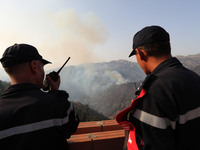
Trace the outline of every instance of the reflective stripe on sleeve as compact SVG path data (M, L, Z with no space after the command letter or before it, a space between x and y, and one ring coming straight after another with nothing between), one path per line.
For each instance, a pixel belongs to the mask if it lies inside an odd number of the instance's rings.
M33 123L24 125L18 126L4 130L0 131L0 139L1 139L11 136L19 134L31 132L55 126L63 126L61 125L65 124L69 122L69 115L70 113L73 109L73 105L71 104L67 111L67 113L68 113L66 117L62 118L56 118L43 121Z
M139 109L136 109L135 113L133 115L134 117L143 122L151 126L162 129L166 129L169 125L170 126L174 129L175 129L175 121L170 121L169 119L156 116L149 113L143 111Z
M171 129L175 129L176 125L176 121L172 121L167 118L159 117L143 111L139 109L136 109L134 114L132 115L136 118L142 122L143 122L151 126L162 129L165 129L170 126L173 128ZM184 124L191 120L195 119L200 117L200 107L197 108L192 110L191 110L184 114L179 116L178 123L180 124Z
M179 117L179 123L181 124L185 124L187 121L195 119L200 117L200 107L197 108L189 111L186 113L187 114L181 115Z

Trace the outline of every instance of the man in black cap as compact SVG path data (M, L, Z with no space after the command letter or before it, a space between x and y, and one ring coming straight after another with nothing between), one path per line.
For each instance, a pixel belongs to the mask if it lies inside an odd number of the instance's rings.
M136 97L132 102L131 106L119 113L116 117L117 122L127 130L129 134L127 144L128 150L135 150L139 149L146 150L187 150L200 149L200 92L199 94L200 86L200 76L184 67L178 59L171 56L170 38L168 33L160 26L147 26L135 34L133 41L133 49L129 57L135 55L138 63L147 76L140 87L136 92Z
M60 78L55 82L47 75L46 77L50 87L48 92L42 91L44 75L44 65L49 64L50 62L42 58L35 47L27 44L15 44L6 49L1 59L0 60L4 68L11 80L11 86L6 89L0 98L0 149L27 150L46 149L50 150L61 149L68 149L66 139L71 137L69 136L76 131L79 122L78 117L73 108L72 103L68 101L68 94L64 91L58 90L60 85Z

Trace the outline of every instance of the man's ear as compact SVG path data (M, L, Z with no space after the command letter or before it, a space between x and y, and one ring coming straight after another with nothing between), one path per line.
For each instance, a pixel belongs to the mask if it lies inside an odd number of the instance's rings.
M148 57L148 56L145 50L141 49L136 49L136 52L140 58L142 60L146 62Z
M37 72L37 62L34 60L30 62L30 68L32 72L33 73Z

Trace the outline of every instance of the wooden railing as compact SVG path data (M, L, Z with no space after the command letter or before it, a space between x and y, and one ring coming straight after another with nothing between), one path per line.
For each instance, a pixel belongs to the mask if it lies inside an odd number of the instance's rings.
M83 122L80 122L76 133L72 135L70 139L67 140L69 144L70 150L122 150L123 148L124 139L125 133L123 129L119 126L115 120L105 120L101 121Z

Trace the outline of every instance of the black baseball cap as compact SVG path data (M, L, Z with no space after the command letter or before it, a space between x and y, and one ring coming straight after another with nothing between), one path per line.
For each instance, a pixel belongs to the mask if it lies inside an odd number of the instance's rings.
M14 44L14 45L7 48L3 54L1 59L0 60L4 68L12 66L17 64L21 64L27 62L29 62L33 60L39 60L43 62L45 66L45 64L52 63L42 58L42 56L40 55L35 47L27 44Z
M133 44L132 49L133 49L130 55L128 56L130 57L134 55L135 55L135 49L139 47L140 46L144 46L144 45L156 42L166 41L170 41L170 37L168 33L168 32L164 31L166 30L159 26L155 26L156 25L152 26L148 26L142 29L135 34L133 38Z

